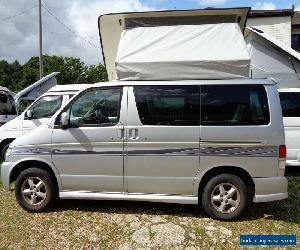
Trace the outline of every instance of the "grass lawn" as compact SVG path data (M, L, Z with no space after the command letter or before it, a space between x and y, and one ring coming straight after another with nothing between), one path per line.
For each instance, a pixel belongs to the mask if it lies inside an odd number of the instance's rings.
M289 191L290 195L288 200L270 203L251 205L240 220L233 222L221 222L210 219L195 205L181 205L139 202L95 201L61 201L52 212L37 214L27 213L17 205L13 192L4 190L0 183L0 249L97 249L214 249L239 249L239 234L296 234L299 248L300 232L300 170L296 170L288 174L296 175L295 177L289 176Z

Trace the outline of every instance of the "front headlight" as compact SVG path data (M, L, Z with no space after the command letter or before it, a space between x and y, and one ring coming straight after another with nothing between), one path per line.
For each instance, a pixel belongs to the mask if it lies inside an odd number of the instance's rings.
M8 148L5 153L5 160L6 162L9 158L12 152L12 149L10 148Z

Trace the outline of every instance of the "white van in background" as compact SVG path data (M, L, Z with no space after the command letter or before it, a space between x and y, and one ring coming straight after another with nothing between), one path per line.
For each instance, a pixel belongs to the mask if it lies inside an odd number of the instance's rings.
M87 87L87 84L77 84L73 85L57 85L53 87L47 92L40 97L34 102L19 116L0 127L0 156L2 160L9 145L13 140L34 129L42 124L44 124L65 104L66 104L73 95Z
M52 72L41 79L35 82L19 92L15 94L5 87L0 87L0 127L11 120L17 117L19 110L20 105L22 101L26 101L26 107L51 88L57 85L57 81L56 76L60 74L60 72Z
M289 166L300 166L300 88L284 88L278 90L281 102L285 132L285 140L287 148L287 159L286 164Z

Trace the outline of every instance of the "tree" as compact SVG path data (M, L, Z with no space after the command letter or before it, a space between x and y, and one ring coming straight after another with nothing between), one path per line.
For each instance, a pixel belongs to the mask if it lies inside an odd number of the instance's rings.
M67 57L53 56L45 56L44 59L44 67L45 75L57 71L61 73L58 77L58 83L60 84L64 84L81 83L83 80L83 75L86 67L85 67L83 62L78 58Z
M107 75L107 73L105 67L101 64L97 64L99 65L92 65L88 67L87 68L84 75L84 78L87 83L92 83L106 81L108 80Z
M44 75L47 75L53 72L60 72L60 74L57 78L59 84L88 83L93 83L107 80L107 76L105 68L102 64L87 66L78 58L68 57L43 55L44 69ZM0 86L4 86L16 92L22 90L36 81L39 80L39 57L32 57L24 65L20 65L18 61L13 62L11 64L4 60L0 60Z
M22 66L18 63L20 62L16 61L11 64L4 60L1 60L0 63L0 86L8 87L9 88L12 86L16 79L20 79L20 77L22 70Z

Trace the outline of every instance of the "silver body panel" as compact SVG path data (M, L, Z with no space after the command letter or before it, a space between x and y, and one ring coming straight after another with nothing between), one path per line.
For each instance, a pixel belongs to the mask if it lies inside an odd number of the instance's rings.
M254 201L258 202L282 199L286 198L287 192L286 178L279 176L278 146L284 144L284 136L282 118L278 93L275 85L270 80L233 80L231 81L196 81L156 82L161 85L191 85L232 83L237 84L264 84L268 98L270 114L270 123L266 125L252 126L217 126L156 126L142 125L137 109L133 89L135 85L151 85L155 82L120 82L105 83L98 86L123 86L123 94L121 102L120 118L117 125L105 127L83 127L62 129L54 125L55 118L47 125L42 126L14 141L11 146L12 152L2 167L2 181L5 188L9 188L9 180L12 169L22 162L34 159L38 161L46 162L53 170L57 178L61 199L114 199L141 200L195 204L198 200L198 190L201 179L208 171L216 167L222 167L225 173L228 166L241 168L250 174L255 184L255 192ZM275 182L277 185L268 185Z
M145 126L140 121L134 97L133 88L129 86L128 99L128 117L127 126L125 126L126 134L129 135L133 129L138 131L137 140L127 135L126 146L126 154L125 179L127 187L126 191L136 193L153 193L170 194L193 195L193 183L199 167L199 142L200 130L199 126L191 126L187 127L181 126L153 126L149 125Z

